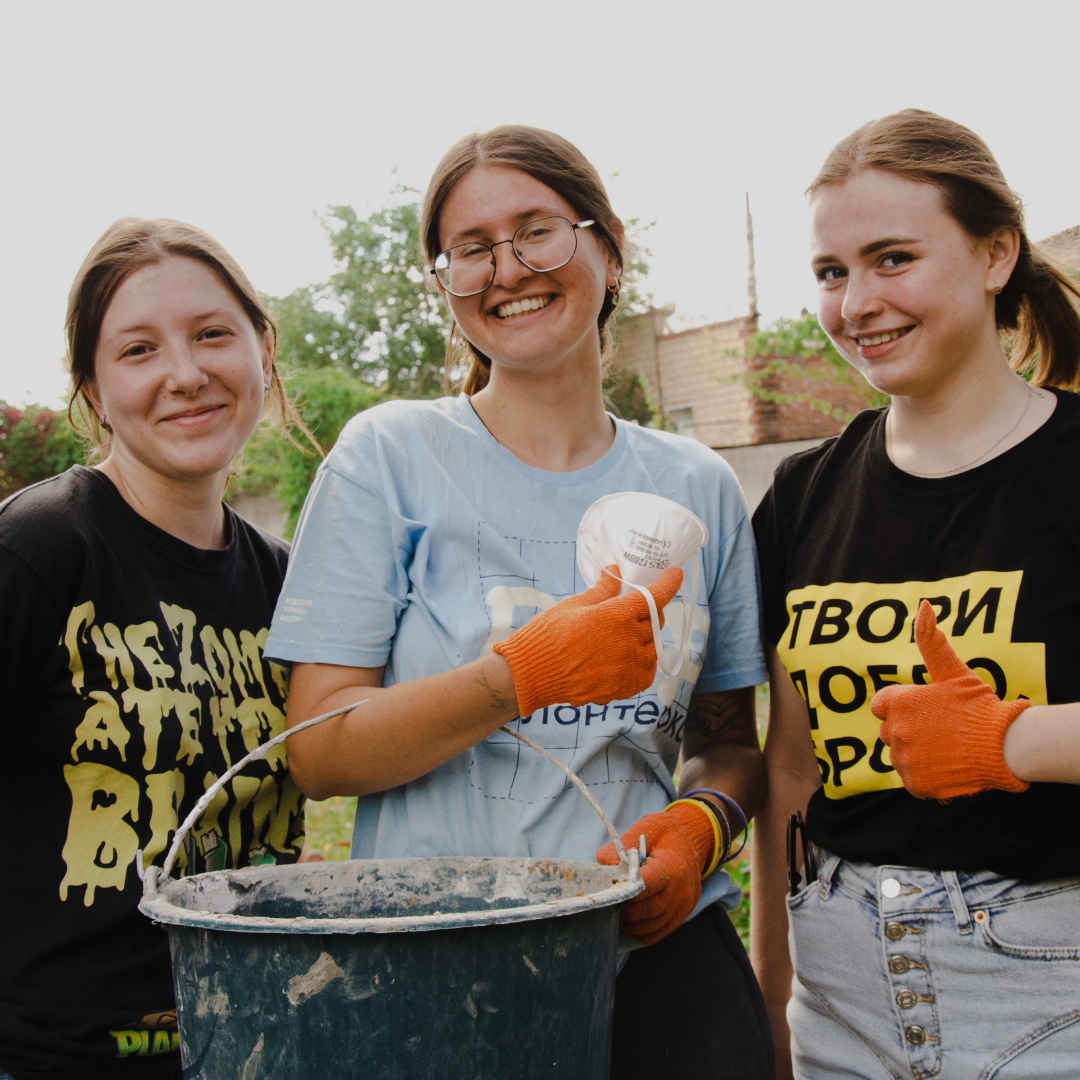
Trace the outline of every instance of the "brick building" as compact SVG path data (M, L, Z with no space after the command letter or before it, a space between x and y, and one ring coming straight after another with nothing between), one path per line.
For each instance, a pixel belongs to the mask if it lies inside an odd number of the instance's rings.
M677 432L695 438L720 452L736 470L752 509L767 489L776 465L788 454L813 446L842 430L845 419L866 406L857 390L812 377L813 370L825 371L821 360L814 359L798 363L809 374L802 378L791 372L769 373L761 380L761 390L787 394L803 392L834 405L840 417L802 402L777 403L752 392L747 379L766 370L770 358L748 356L747 342L758 329L757 316L745 316L678 333L665 333L664 312L656 310L621 321L616 363L642 376L660 410L674 422Z

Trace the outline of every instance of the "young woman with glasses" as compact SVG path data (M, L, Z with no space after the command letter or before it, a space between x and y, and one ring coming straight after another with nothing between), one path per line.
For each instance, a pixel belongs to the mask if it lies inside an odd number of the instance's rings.
M275 364L276 325L248 278L220 244L199 230L176 221L124 219L111 226L88 253L70 291L66 324L72 415L92 447L93 468L78 466L15 494L0 506L0 646L5 686L0 824L11 846L0 872L0 1077L156 1080L182 1073L167 936L137 911L142 892L135 856L160 866L174 831L212 781L258 744L285 729L286 672L264 660L261 650L287 564L287 545L242 520L221 502L231 465L270 402L283 422L288 408ZM257 763L222 792L198 821L178 860L185 874L264 862L296 862L303 844L302 798L280 754Z
M1045 259L1025 235L1022 208L984 142L966 128L930 113L910 109L865 125L836 146L810 188L812 266L818 279L821 325L849 362L892 399L889 408L864 412L839 437L784 461L754 520L761 559L765 629L770 648L772 705L765 751L770 784L754 837L754 953L778 1041L780 1074L801 1077L1065 1078L1076 1075L1080 1051L1080 851L1066 829L1080 814L1080 793L1052 763L1027 761L1007 753L1009 727L1076 722L1080 697L1080 469L1080 296L1080 285ZM790 815L804 812L809 841L801 875L797 835L784 842Z
M555 767L498 729L511 723L574 768L632 844L647 835L646 889L622 911L629 957L615 985L614 1078L683 1071L706 1077L771 1077L771 1038L753 974L726 912L740 898L723 869L702 880L731 848L733 809L710 793L663 812L678 794L672 777L682 747L682 790L711 789L733 800L750 817L761 798L762 767L756 736L753 686L762 677L753 537L738 484L720 457L694 441L622 422L605 411L601 383L622 266L623 231L595 170L572 144L549 132L514 125L467 137L452 148L437 168L424 202L422 235L435 282L446 298L455 324L448 364L469 363L461 396L383 404L354 418L319 471L297 530L289 576L268 644L269 655L293 663L289 724L364 698L363 706L292 740L289 768L308 795L358 794L352 857L532 854L616 862L601 824ZM675 599L682 573L671 569L650 588L670 616L695 604L691 652L677 679L659 677L645 600L608 577L587 592L576 568L576 535L584 512L600 497L622 491L658 492L695 512L710 528L700 595Z

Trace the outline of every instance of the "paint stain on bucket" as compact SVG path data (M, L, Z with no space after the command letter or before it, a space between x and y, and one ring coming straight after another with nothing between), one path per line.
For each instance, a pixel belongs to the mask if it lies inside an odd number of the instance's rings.
M343 978L345 974L330 955L324 951L305 974L294 977L288 981L288 988L285 993L292 1005L297 1007L315 996L336 979Z

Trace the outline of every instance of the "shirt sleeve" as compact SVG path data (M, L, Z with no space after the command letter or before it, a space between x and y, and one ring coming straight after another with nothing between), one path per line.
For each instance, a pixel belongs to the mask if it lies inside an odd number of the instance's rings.
M408 529L395 529L385 500L324 463L308 495L293 542L288 568L265 649L266 657L279 661L329 664L371 668L383 666L388 659L399 618L406 605L409 587L407 569L412 551Z
M757 685L765 681L766 675L761 639L760 599L757 560L752 529L744 505L737 524L721 543L719 572L709 597L710 626L702 670L695 686L695 692L715 692Z
M775 479L753 516L753 525L760 565L762 604L762 617L764 636L774 646L778 644L789 621L786 604L786 566L785 549L781 539L777 509L777 483Z
M5 546L0 545L0 630L0 684L5 687L4 704L0 714L0 732L5 740L11 733L8 725L24 714L25 704L38 685L47 663L63 633L64 617L38 573L24 560Z

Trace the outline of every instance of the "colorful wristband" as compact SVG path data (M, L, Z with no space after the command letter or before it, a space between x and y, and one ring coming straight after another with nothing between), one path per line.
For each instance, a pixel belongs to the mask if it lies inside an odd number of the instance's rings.
M734 810L741 822L742 827L740 831L743 833L743 842L737 850L726 857L725 862L735 858L744 850L748 837L748 823L744 813L734 799L724 793L711 789L696 789L685 794L682 798L689 798L699 795L709 795L728 805Z
M703 880L712 874L719 864L723 847L720 827L717 819L706 807L703 803L697 800L686 798L674 800L665 808L664 813L676 806L685 804L696 807L705 814L713 830L714 842L714 851L705 871L701 875Z

